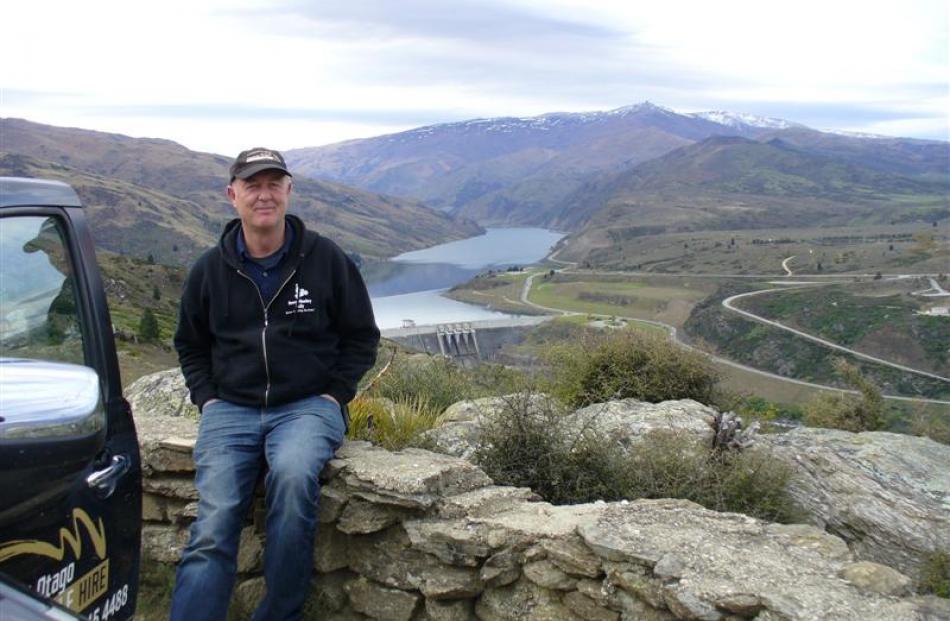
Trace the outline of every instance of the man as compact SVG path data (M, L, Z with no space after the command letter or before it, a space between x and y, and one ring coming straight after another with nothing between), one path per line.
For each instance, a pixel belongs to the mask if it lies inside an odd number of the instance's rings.
M238 542L261 467L267 465L265 481L267 511L264 568L267 594L252 618L256 621L298 619L309 588L319 492L319 473L344 439L346 403L353 398L358 380L374 363L379 336L366 288L356 266L333 242L307 229L299 218L286 214L294 184L280 152L256 147L240 153L231 166L227 195L239 217L227 224L217 246L199 258L186 279L174 342L192 400L202 412L195 452L198 516L178 568L171 613L172 620L224 620L235 578Z

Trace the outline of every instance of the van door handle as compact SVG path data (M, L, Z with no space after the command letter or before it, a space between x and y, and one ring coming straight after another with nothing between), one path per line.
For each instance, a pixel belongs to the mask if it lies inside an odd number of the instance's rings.
M87 476L86 481L89 487L93 489L100 498L107 498L114 492L120 478L130 469L131 463L130 459L125 455L116 455L112 457L111 464L103 470L96 471Z

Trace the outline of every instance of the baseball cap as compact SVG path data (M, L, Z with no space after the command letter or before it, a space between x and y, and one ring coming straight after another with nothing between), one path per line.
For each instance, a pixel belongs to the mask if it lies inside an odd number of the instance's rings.
M292 177L286 166L284 158L278 151L261 147L256 147L241 152L235 159L230 168L231 181L235 178L246 179L264 170L277 169Z

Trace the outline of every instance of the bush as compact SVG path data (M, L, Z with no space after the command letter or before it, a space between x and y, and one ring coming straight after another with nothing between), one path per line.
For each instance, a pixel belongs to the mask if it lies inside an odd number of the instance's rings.
M701 445L692 435L661 431L652 432L627 451L604 434L589 428L571 432L563 421L564 414L548 402L542 406L526 392L508 400L503 410L483 424L481 440L474 459L497 484L528 487L553 504L569 504L602 500L649 498L684 498L718 511L734 511L773 521L794 521L802 516L787 490L792 474L791 467L771 457L767 451L754 448L739 452L717 451Z
M809 426L831 428L854 432L882 430L886 423L884 412L884 401L879 389L866 379L855 366L841 359L836 359L833 364L836 372L850 386L859 392L860 396L848 394L831 394L823 393L814 398L804 406L804 423Z
M503 411L482 424L480 440L475 452L475 460L497 484L528 487L553 504L571 504L588 502L600 499L611 500L622 498L625 490L623 456L619 448L589 430L572 436L563 432L561 421L563 414L551 400L535 400L530 392L522 392L508 398Z
M544 359L552 368L553 381L547 389L573 407L580 407L613 399L632 398L652 402L689 398L708 404L713 398L718 376L704 355L678 346L664 336L634 331L612 331L599 334L586 334L575 343L551 347L544 353Z
M939 597L946 598L950 598L950 553L944 552L938 552L931 555L925 562L922 568L919 586L919 590L924 593L931 593Z

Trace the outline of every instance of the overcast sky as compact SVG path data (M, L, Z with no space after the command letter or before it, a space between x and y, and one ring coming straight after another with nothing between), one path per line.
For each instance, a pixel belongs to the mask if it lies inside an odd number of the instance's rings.
M23 0L4 4L0 70L0 115L45 123L174 140L190 148L229 155L254 144L286 149L383 134L428 124L490 116L529 116L555 111L606 110L647 100L683 112L725 110L784 118L818 128L948 140L950 136L950 17L946 0L860 1L681 0L612 2L593 0L284 0L249 2L214 0L78 1Z

